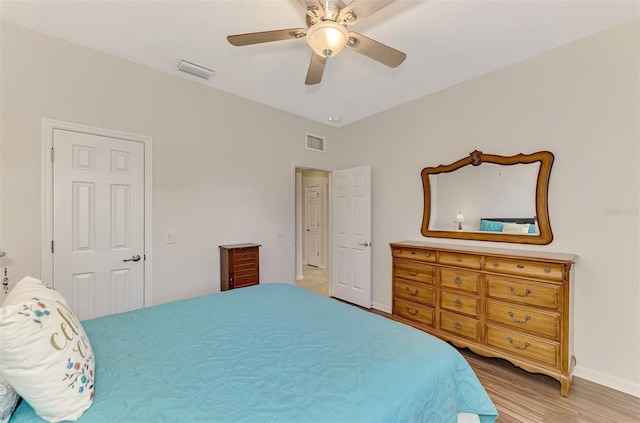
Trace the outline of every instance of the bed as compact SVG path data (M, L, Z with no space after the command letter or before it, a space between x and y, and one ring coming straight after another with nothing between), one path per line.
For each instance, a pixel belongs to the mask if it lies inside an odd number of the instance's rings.
M484 232L500 232L538 235L539 233L537 218L535 216L531 218L492 218L484 217L480 219L479 231Z
M490 423L497 418L496 409L465 359L451 346L423 332L386 318L288 284L273 283L238 289L98 318L81 322L95 355L95 394L91 393L93 403L80 417L79 422L371 422L453 422L468 418ZM13 414L11 423L42 421L26 401L22 401Z

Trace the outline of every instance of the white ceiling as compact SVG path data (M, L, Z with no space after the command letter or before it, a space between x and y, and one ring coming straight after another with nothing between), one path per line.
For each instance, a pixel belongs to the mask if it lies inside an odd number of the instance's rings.
M447 87L528 58L551 49L639 17L639 0L567 1L539 0L531 1L435 0L399 0L349 28L406 53L407 60L397 68L391 69L348 49L328 60L322 84L307 87L304 82L312 51L303 39L283 41L235 48L226 41L226 35L267 30L305 27L304 10L297 0L210 1L85 1L15 1L1 0L0 16L4 20L166 72L327 124L329 116L341 116L341 126ZM215 70L214 76L207 81L180 72L175 68L181 59Z

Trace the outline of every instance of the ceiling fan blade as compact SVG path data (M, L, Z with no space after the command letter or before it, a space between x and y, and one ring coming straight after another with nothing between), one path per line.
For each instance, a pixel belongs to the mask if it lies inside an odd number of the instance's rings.
M285 40L289 39L304 38L306 34L306 29L300 28L294 28L292 29L288 29L258 32L242 34L230 35L226 38L233 46L242 46L268 42Z
M317 84L321 82L324 70L326 64L327 58L313 53L306 78L305 83L307 85L313 85Z
M354 0L344 7L339 13L338 22L343 21L345 25L352 25L360 21L364 18L372 14L396 1L397 0Z
M359 53L360 53L389 67L394 68L400 65L406 58L406 54L355 32L349 32L349 39L346 45Z
M305 10L306 14L308 15L308 19L312 22L316 22L321 20L325 15L325 10L323 4L317 0L311 0L313 1L305 0L297 0Z

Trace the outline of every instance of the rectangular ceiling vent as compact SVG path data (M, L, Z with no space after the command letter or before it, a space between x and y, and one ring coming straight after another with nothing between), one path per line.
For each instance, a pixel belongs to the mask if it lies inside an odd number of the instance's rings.
M208 80L214 73L214 71L198 65L188 62L184 60L181 60L177 68L181 71L185 72L200 78L206 79Z
M321 152L325 152L326 148L326 138L307 133L306 136L306 148L310 150Z

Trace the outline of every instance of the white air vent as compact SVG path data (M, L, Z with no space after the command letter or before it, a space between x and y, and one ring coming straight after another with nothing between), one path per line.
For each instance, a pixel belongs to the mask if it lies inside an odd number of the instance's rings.
M209 79L213 75L214 71L198 65L188 62L182 59L177 68L181 71L185 72L198 77L205 79Z
M306 148L314 151L325 152L326 148L326 138L307 133L306 136Z

